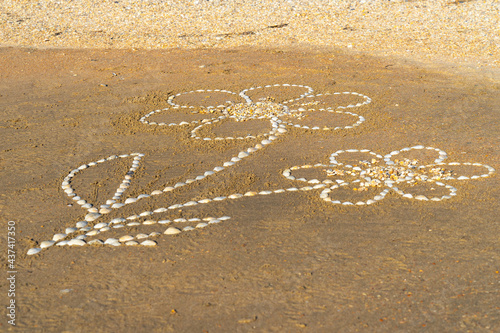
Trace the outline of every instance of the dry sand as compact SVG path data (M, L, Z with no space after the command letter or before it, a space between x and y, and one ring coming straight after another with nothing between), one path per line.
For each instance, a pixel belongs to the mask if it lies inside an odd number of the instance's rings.
M496 0L461 1L457 0L407 1L368 0L304 1L298 0L280 1L260 0L226 1L222 0L170 1L132 1L128 0L110 1L31 1L5 0L0 5L0 43L5 45L68 48L134 48L157 49L210 47L215 48L231 48L243 46L269 47L298 46L319 46L341 48L386 55L407 57L430 62L440 61L469 64L473 66L500 65L500 2Z
M273 143L220 172L167 193L146 198L112 211L91 224L189 201L252 191L265 191L304 186L281 175L290 166L330 162L330 154L340 149L368 149L382 154L418 144L447 151L447 162L474 162L500 169L498 45L498 1L338 1L320 8L316 2L289 1L279 6L271 1L132 2L2 1L0 41L6 47L0 48L0 175L0 216L6 236L0 239L2 267L10 271L7 253L7 221L16 221L15 297L8 296L9 283L1 283L1 305L16 300L16 328L2 319L0 330L92 332L100 331L205 332L416 332L423 331L496 332L500 326L499 289L499 177L445 181L457 189L457 196L438 202L404 198L393 191L375 205L351 207L324 202L316 190L260 195L168 210L137 221L230 215L231 219L194 231L151 237L158 246L53 246L31 257L26 252L85 218L86 212L60 188L64 178L73 168L116 154L145 154L124 199L200 176L262 139L209 141L190 138L194 126L148 126L138 121L151 111L169 107L168 96L197 89L225 89L236 93L250 87L287 83L311 86L316 93L357 92L371 97L372 103L350 110L366 120L355 128L333 131L292 128ZM77 194L98 206L110 198L131 164L125 157L82 170L71 182ZM206 136L242 135L251 130L268 131L270 123L221 121L198 131ZM86 240L164 231L168 226L157 224L114 229ZM321 112L311 117L309 125L345 126L352 123L352 115ZM200 118L184 110L171 110L150 116L149 121L170 123ZM300 88L273 88L265 91L279 101L291 99ZM361 102L360 96L345 95L329 102L333 106ZM454 173L471 176L482 167L454 165ZM181 95L177 100L200 105L206 94ZM326 174L321 168L308 170L296 176L322 179ZM427 196L447 194L441 187L416 188ZM338 191L343 200L356 201L357 191ZM432 157L428 150L419 157Z

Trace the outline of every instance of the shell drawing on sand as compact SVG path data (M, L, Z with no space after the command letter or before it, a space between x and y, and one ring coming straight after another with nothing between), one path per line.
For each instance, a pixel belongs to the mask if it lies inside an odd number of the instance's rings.
M394 151L384 156L366 149L341 150L331 154L329 163L323 163L291 167L283 171L283 176L294 183L292 187L269 190L248 189L246 192L174 203L170 205L119 217L107 218L108 214L121 211L130 205L155 196L169 196L169 192L180 191L189 184L195 184L238 164L242 159L249 158L256 152L273 143L277 138L285 136L290 127L315 131L334 131L351 129L365 122L365 118L346 110L369 104L372 100L364 95L352 92L313 94L313 88L301 85L280 84L250 88L237 93L224 90L199 90L180 93L169 97L168 101L171 107L150 112L140 119L141 123L152 126L182 126L191 127L190 136L192 140L214 141L243 140L256 140L260 142L237 153L229 159L195 177L185 179L173 185L151 190L128 198L127 193L142 162L147 156L139 152L109 156L80 166L70 171L61 184L61 190L87 213L73 226L66 227L64 233L56 233L52 239L40 242L40 246L29 250L28 255L34 255L55 245L63 246L105 245L116 246L154 246L158 244L153 239L162 235L174 235L203 228L231 219L227 216L192 218L158 219L155 215L174 211L184 207L191 207L228 200L243 200L247 197L272 195L298 191L317 191L320 198L333 204L358 206L369 205L382 200L391 190L405 198L426 201L439 201L453 197L457 192L456 188L444 182L451 180L471 180L490 177L496 171L489 166L477 163L443 163L448 154L434 147L415 146ZM95 168L120 159L131 162L113 194L99 206L82 197L73 186L74 178ZM271 131L231 137L210 137L200 135L204 127L227 121L238 123L256 119L270 121ZM335 115L341 114L356 119L350 126L307 126L303 122L308 116L319 112L332 114L331 120L335 121ZM172 112L178 110L190 110L194 113L202 113L203 119L189 122L167 123L151 121L151 117L157 114ZM197 107L176 102L182 96L204 95L215 93L231 99L223 105L212 105L209 99L203 98L205 105ZM266 89L290 89L303 90L296 97L279 102ZM345 106L327 106L324 99L336 96L355 97L358 101ZM419 192L412 193L418 186L443 189L448 192L438 196L425 195ZM345 200L334 196L347 189L353 193L368 196L368 200ZM417 151L425 151L437 154L437 158L425 163L410 154ZM480 174L458 175L449 168L463 167L487 170ZM132 235L130 229L142 226L157 227L158 231ZM319 170L325 176L308 179L297 174L309 170ZM119 229L122 236L106 237L106 232ZM356 155L352 161L344 161L344 156ZM266 97L256 99L253 94Z
M354 92L342 92L314 94L312 88L304 85L286 84L275 84L248 88L237 93L219 89L182 92L168 97L169 108L153 111L140 118L141 123L151 126L191 126L190 137L194 140L214 141L231 140L260 140L260 142L240 152L228 160L196 177L177 182L175 185L153 190L133 197L127 197L127 190L131 185L145 155L138 152L119 155L113 155L81 165L70 171L61 184L61 188L77 205L86 210L86 215L63 233L57 233L51 240L41 242L39 248L29 249L28 254L35 254L54 245L61 246L106 245L118 246L123 245L132 245L155 246L156 242L150 239L161 235L174 235L179 233L203 228L230 219L229 216L166 220L154 220L154 214L171 211L179 208L206 204L212 202L237 199L257 195L268 195L274 193L285 193L285 188L274 191L251 191L235 194L173 204L167 207L159 207L151 211L138 212L132 215L105 220L107 215L129 205L153 196L166 195L172 191L178 191L186 185L198 182L235 165L243 159L273 143L279 137L285 135L290 127L316 131L335 131L351 129L365 122L364 117L347 110L369 104L372 100L365 95ZM72 185L74 177L90 169L114 160L131 159L131 164L114 193L104 204L98 206L79 195ZM203 137L198 134L204 127L221 123L225 121L243 122L250 120L262 120L269 121L271 129L267 132L230 137ZM302 123L310 115L316 113L330 113L333 123L336 115L343 115L355 119L350 125L338 127L335 123L322 126L309 126ZM176 123L166 123L151 121L152 116L163 113L187 110L207 116L203 119L194 121L183 121ZM211 105L210 100L203 98L205 105L194 106L178 104L177 100L183 96L195 97L209 93L222 95L233 100L221 105ZM159 225L162 231L148 234L141 233L135 236L125 234L118 239L102 237L106 231L122 228L126 230L142 225ZM283 90L294 89L299 91L295 97L276 102L280 98L272 94L273 89ZM334 97L353 98L352 104L333 106L323 99ZM138 222L138 217L152 216L144 222ZM265 96L255 99L252 94L256 93ZM178 227L170 224L185 225ZM308 186L300 190L309 190ZM293 191L298 189L292 188L287 191Z

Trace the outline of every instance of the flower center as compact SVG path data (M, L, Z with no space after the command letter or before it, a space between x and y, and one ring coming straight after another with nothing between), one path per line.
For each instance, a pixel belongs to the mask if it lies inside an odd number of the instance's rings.
M452 172L438 166L431 168L423 168L419 167L419 161L407 159L401 160L395 160L395 165L379 166L377 160L373 159L371 163L367 161L359 161L361 168L356 166L347 169L330 169L326 170L328 176L337 176L348 175L356 177L360 177L364 180L359 184L359 190L366 190L370 187L383 187L386 181L399 182L404 181L413 186L420 182L424 182L430 180L439 180L451 176Z
M238 121L243 121L251 119L260 118L269 118L281 116L288 113L288 107L281 104L268 101L261 101L263 102L247 103L242 103L236 104L229 106L223 110L223 113L233 117Z

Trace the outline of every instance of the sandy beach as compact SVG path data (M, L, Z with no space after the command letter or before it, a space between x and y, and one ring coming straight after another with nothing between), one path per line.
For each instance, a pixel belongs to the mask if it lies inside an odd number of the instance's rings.
M1 283L1 302L7 308L0 331L123 332L497 332L500 326L498 299L499 274L499 189L500 147L499 1L200 1L3 1L0 5L0 170L1 262L8 279Z
M0 40L4 45L65 48L135 48L142 49L201 48L270 47L319 47L340 48L386 56L406 57L428 62L436 61L467 64L473 66L498 66L500 59L500 2L496 0L477 1L439 0L434 1L404 0L397 1L369 0L303 1L299 0L279 1L262 0L254 1L197 0L193 1L57 1L17 1L5 0L0 5Z

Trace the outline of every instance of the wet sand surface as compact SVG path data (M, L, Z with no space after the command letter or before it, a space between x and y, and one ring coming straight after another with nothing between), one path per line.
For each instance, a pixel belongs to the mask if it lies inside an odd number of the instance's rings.
M90 332L95 331L211 332L356 332L458 331L495 332L500 326L498 298L499 282L499 177L495 174L477 179L441 181L456 188L457 195L443 201L423 201L406 198L391 190L384 199L365 206L335 205L320 198L321 189L251 196L167 210L136 221L230 216L228 220L174 236L162 234L169 225L154 224L114 229L86 239L104 239L157 231L163 235L149 238L158 246L53 246L31 257L25 253L85 218L86 212L61 189L61 183L72 169L110 156L137 153L144 154L122 201L197 177L262 141L258 139L207 141L190 138L194 125L172 126L149 126L138 121L151 111L170 107L167 97L192 90L223 89L237 93L251 87L278 84L306 85L314 89L314 93L356 92L370 97L372 103L347 110L366 119L357 127L339 130L318 131L292 127L271 143L232 166L198 181L124 206L88 223L92 225L176 204L251 191L269 191L309 185L283 177L283 171L293 166L330 164L330 155L338 150L365 149L381 154L419 145L441 149L448 154L446 162L486 164L498 170L500 82L494 70L465 73L450 67L425 67L407 61L325 50L276 49L190 50L45 50L26 48L0 48L1 212L3 221L16 221L17 279L17 327L0 322L1 330ZM98 207L111 197L132 163L132 158L118 158L78 172L71 183L78 195ZM199 130L206 137L241 135L249 131L269 132L269 122L257 121L239 122L222 121ZM347 126L359 118L345 113L318 112L302 124L313 126ZM150 123L190 121L206 116L172 109L149 116ZM276 101L290 100L305 91L299 87L280 87L260 89ZM361 96L344 94L327 101L333 107L363 102ZM482 166L445 166L463 176L485 173ZM326 179L325 168L298 171L297 177ZM356 202L356 191L331 191L330 198ZM204 93L180 95L176 100L195 105L203 102ZM428 197L444 188L431 186L417 190ZM434 161L437 152L422 149L419 158ZM170 224L180 228L197 223L179 222ZM6 256L1 255L3 266L7 268ZM0 243L6 248L5 236Z

